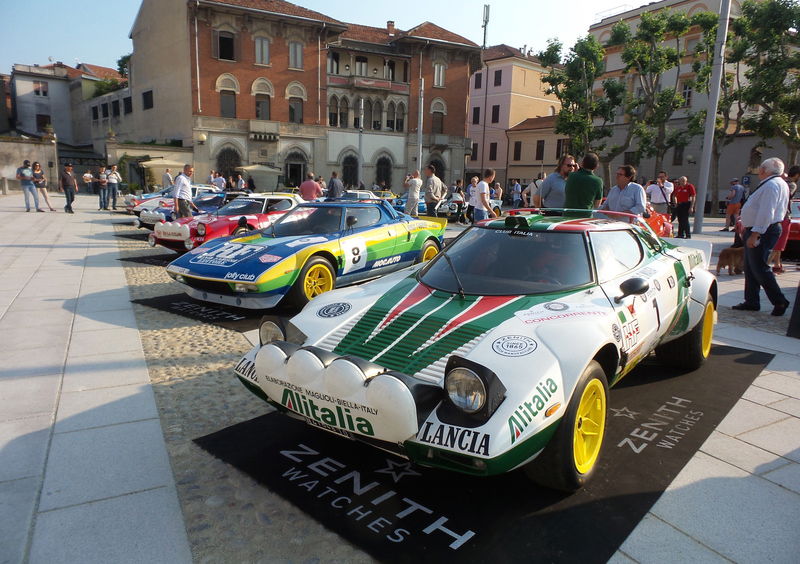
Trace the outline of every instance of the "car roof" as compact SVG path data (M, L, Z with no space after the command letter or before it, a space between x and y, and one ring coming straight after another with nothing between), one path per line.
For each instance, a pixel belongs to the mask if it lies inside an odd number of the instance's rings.
M480 227L492 229L513 229L535 231L565 231L578 232L601 231L611 231L631 228L631 223L606 217L605 214L629 217L637 217L630 214L609 212L604 211L602 216L597 210L581 210L582 213L598 213L597 217L574 217L559 215L546 215L538 213L513 213L505 218L481 222Z
M311 207L352 207L356 206L361 207L381 207L385 204L383 200L338 200L336 201L312 202L303 202L300 206Z

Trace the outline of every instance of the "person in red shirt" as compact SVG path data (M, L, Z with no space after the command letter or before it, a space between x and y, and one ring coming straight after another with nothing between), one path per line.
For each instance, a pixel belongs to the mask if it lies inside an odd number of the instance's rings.
M678 221L678 233L676 237L690 239L691 237L689 221L689 215L694 212L694 204L696 196L696 190L694 186L689 183L686 176L682 176L677 179L672 195L672 198L676 206L675 211Z
M314 179L314 172L309 172L306 176L306 180L299 186L299 191L302 198L307 201L312 201L323 195L322 190L318 183Z

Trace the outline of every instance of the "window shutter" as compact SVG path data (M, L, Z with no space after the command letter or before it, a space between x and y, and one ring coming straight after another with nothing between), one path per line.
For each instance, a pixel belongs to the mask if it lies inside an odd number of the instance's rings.
M212 30L212 57L218 60L219 56L219 32L216 30Z

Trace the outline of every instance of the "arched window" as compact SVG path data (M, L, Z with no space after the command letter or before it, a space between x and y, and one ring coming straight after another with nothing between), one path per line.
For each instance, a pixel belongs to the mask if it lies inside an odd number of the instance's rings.
M396 108L394 102L390 101L387 107L386 118L386 128L390 131L395 131L395 118Z
M371 101L367 100L364 100L364 121L363 125L364 129L370 129L372 125L373 117L373 109Z
M306 157L298 151L295 151L288 154L285 160L285 176L286 186L299 186L304 179L307 163Z
M445 101L440 98L435 98L431 104L432 124L432 128L431 130L433 134L440 134L444 133L444 117L447 113Z
M329 101L328 107L329 119L329 126L336 127L338 126L339 110L339 105L337 96L332 96Z
M236 168L241 166L241 157L238 151L231 147L226 147L221 149L216 158L216 168L225 179L236 173Z
M378 158L376 165L376 183L380 186L382 181L384 189L390 189L392 185L392 161L386 156Z
M303 100L303 101L307 101L307 93L305 88L303 84L297 81L294 81L288 84L285 91L285 97L287 100L291 98L299 98Z
M342 162L342 180L346 188L347 187L357 187L358 183L357 173L358 175L358 158L352 155L347 155Z
M397 106L395 121L395 131L401 132L404 131L404 118L406 111L404 103L400 102Z
M372 124L372 129L377 130L382 130L382 122L383 118L382 113L382 104L379 100L374 103L373 109Z
M268 79L261 77L255 80L251 87L251 94L255 99L255 109L256 119L263 120L267 120L271 119L271 99L275 93L272 85Z
M222 90L220 93L220 116L224 118L236 118L236 92L229 90Z
M343 128L348 127L349 113L349 107L348 98L342 97L339 102L339 126Z
M354 117L353 122L353 126L355 129L359 129L361 124L360 123L360 115L362 104L362 98L359 97L355 102L353 109Z
M218 93L224 90L232 91L237 94L241 93L239 83L235 76L229 73L222 73L216 80L215 85L215 89Z

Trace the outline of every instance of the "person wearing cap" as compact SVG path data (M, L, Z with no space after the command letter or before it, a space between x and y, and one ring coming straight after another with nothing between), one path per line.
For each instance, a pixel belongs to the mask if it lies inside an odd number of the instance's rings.
M73 164L68 162L64 164L64 168L59 177L59 191L65 193L66 203L64 209L66 213L73 214L72 204L75 198L75 195L78 190L77 178L73 172Z
M36 211L44 213L44 211L39 206L39 202L37 190L34 183L33 172L31 168L31 162L28 160L24 160L22 167L17 168L16 173L16 177L19 181L24 194L26 210L27 212L31 212L30 201L30 197L32 194Z
M726 222L724 228L719 231L728 231L735 227L737 219L743 203L745 195L745 188L739 182L739 178L734 178L730 180L731 188L726 198L727 203L726 216Z

